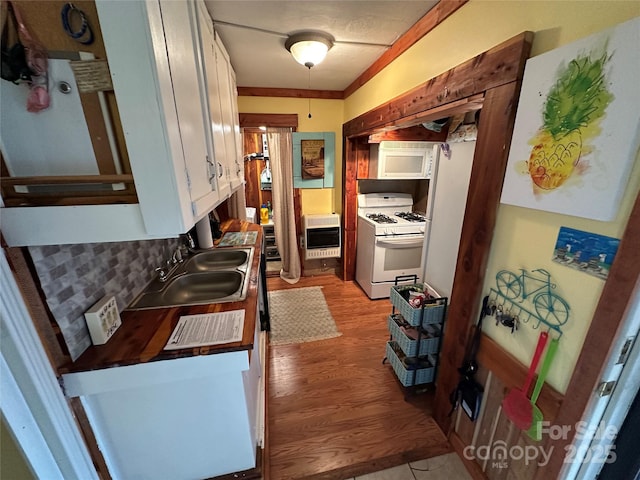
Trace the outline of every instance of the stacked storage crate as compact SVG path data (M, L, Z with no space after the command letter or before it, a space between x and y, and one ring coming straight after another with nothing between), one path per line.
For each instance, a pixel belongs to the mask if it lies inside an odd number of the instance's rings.
M390 298L393 306L392 312L388 319L388 323L391 339L386 346L386 357L403 386L408 387L424 384L433 383L435 379L447 307L447 298L438 296L427 284L416 283L411 285L392 286ZM420 306L412 306L408 300L412 292L426 293L426 298L420 301Z

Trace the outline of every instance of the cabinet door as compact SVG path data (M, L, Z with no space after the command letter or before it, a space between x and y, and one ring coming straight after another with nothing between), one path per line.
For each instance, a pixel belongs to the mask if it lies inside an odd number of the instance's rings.
M232 104L233 128L233 134L235 139L236 149L236 180L239 185L244 185L244 158L243 151L244 153L243 137L240 128L238 106L238 96L236 78L235 72L230 65L231 98Z
M214 155L213 162L215 169L220 197L223 199L229 196L230 192L229 175L226 161L227 157L223 117L222 115L216 56L216 44L213 23L203 1L197 1L197 8L198 23L206 89L208 121L208 130L211 136Z
M218 200L217 184L214 174L210 173L209 165L213 156L209 151L209 138L206 131L207 120L206 94L200 81L202 77L198 54L200 50L194 3L163 0L161 4L162 18L176 109L187 177L187 183L192 203L192 210L196 221L210 211Z
M226 50L219 37L216 36L216 54L218 79L220 91L220 101L223 123L226 153L226 163L228 170L232 191L239 187L241 184L239 173L243 166L238 160L237 144L235 135L234 108L234 104L236 104L236 98L232 91L231 82L232 78L230 61Z

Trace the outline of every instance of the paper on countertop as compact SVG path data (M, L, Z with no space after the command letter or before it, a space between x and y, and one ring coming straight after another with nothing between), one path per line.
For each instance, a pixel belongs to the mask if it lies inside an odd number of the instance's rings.
M203 346L236 342L241 341L243 335L244 319L245 310L236 310L232 311L204 314L181 316L166 345L163 350L170 350Z

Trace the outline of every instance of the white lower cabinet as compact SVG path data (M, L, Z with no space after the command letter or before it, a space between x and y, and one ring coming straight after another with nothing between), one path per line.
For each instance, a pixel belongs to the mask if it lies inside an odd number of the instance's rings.
M162 361L63 375L67 397L80 397L112 479L203 479L256 467L256 448L262 441L264 398L260 353L257 342L252 352L242 351Z

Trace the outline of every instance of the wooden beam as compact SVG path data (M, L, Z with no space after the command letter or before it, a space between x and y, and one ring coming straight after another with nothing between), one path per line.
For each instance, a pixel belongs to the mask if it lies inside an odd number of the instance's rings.
M485 91L517 80L522 78L525 61L529 54L533 36L532 32L524 32L469 60L409 91L345 123L343 127L343 135L348 137L399 124L404 120L414 120L422 118L427 111L480 94ZM442 116L446 116L443 111Z
M343 181L342 216L341 220L343 225L342 252L342 279L346 281L354 280L355 272L357 232L357 196L358 190L357 179L359 174L366 179L369 154L369 147L366 137L349 139L343 135Z
M464 5L468 0L442 0L428 12L406 32L364 72L343 91L344 98L348 97L370 80L392 62L447 18L458 9Z
M322 99L344 99L343 91L323 90L293 89L281 88L253 87L237 87L238 95L241 96L279 97L284 97L301 98L305 99L309 98Z
M459 381L458 367L463 363L471 326L477 317L481 303L482 289L487 260L490 252L514 122L520 86L519 82L512 82L492 89L486 92L483 109L481 114L461 236L448 317L445 327L437 389L434 401L434 418L444 432L449 432L451 419L448 415L450 408L449 396Z
M241 128L256 128L264 126L266 127L285 128L291 128L295 131L298 126L298 114L280 114L246 113L239 113L239 123Z
M442 142L446 141L448 131L447 128L443 128L441 132L435 132L427 129L420 125L397 130L385 131L377 133L371 134L368 139L368 143L378 143L382 141L419 141Z
M565 395L569 401L563 403L554 422L555 425L566 425L572 427L568 438L549 439L546 446L547 451L553 447L553 453L548 464L539 469L535 479L542 480L549 478L556 478L563 465L565 454L565 447L572 442L576 431L575 426L584 416L588 403L595 391L597 385L601 380L600 374L609 357L619 352L611 352L611 347L621 325L629 311L635 292L640 286L640 256L637 249L640 244L640 194L638 194L603 290Z

